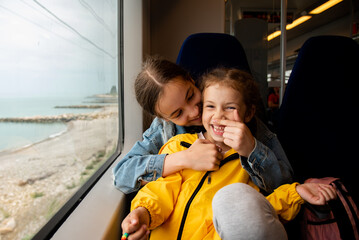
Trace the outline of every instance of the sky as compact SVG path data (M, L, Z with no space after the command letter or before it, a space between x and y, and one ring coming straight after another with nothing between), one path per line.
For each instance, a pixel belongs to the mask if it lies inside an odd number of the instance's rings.
M87 96L95 94L109 92L112 86L117 84L117 0L0 0L0 98L42 96Z

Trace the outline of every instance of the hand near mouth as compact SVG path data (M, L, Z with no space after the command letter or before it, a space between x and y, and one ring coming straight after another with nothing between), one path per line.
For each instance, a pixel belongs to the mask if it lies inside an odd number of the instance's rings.
M237 110L233 110L233 120L215 120L216 124L225 126L223 136L224 140L223 142L228 146L232 148L238 152L241 156L248 157L254 149L255 145L255 140L251 132L244 122L240 117Z

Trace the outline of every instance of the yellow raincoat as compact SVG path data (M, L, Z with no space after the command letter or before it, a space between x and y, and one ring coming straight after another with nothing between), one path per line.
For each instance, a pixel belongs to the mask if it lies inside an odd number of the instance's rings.
M140 190L132 202L131 206L131 210L141 207L145 207L151 215L150 229L152 230L150 239L177 239L179 234L184 239L221 239L216 232L212 220L212 200L216 192L223 187L230 184L239 182L248 184L257 190L259 190L257 186L251 181L247 172L242 168L238 153L232 149L225 153L219 170L211 172L198 171L187 169L149 183ZM290 185L286 184L279 187L271 194L267 198L281 218L288 221L294 218L300 210L300 206L304 201L295 190L296 183ZM160 150L160 154L166 153L169 154L188 149L181 145L181 141L191 144L198 139L198 134L181 134L170 139ZM235 209L233 214L236 214Z

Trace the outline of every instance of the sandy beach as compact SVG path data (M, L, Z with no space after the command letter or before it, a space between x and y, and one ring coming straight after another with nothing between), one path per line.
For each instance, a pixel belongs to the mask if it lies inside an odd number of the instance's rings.
M0 240L18 239L22 240L31 239L34 235L51 217L77 190L91 175L116 149L118 136L117 105L100 108L83 120L76 119L67 122L67 131L30 146L16 150L0 152Z

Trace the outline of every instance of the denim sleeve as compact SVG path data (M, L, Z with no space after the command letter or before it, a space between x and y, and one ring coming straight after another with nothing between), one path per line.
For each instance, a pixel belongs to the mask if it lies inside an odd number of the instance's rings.
M278 140L274 134L272 138L266 141L266 145L256 139L255 142L255 147L251 154L246 158L242 159L242 164L244 169L248 172L251 177L252 181L259 187L269 193L273 192L276 188L286 183L292 183L293 170Z
M155 119L148 130L143 135L143 140L136 142L132 148L118 163L113 169L114 185L120 190L126 194L139 190L141 186L141 179L148 182L153 181L162 176L162 173L165 154L158 155L158 152L168 137L175 134L175 124L172 128L164 127L164 125L159 119ZM169 136L162 136L165 134Z

